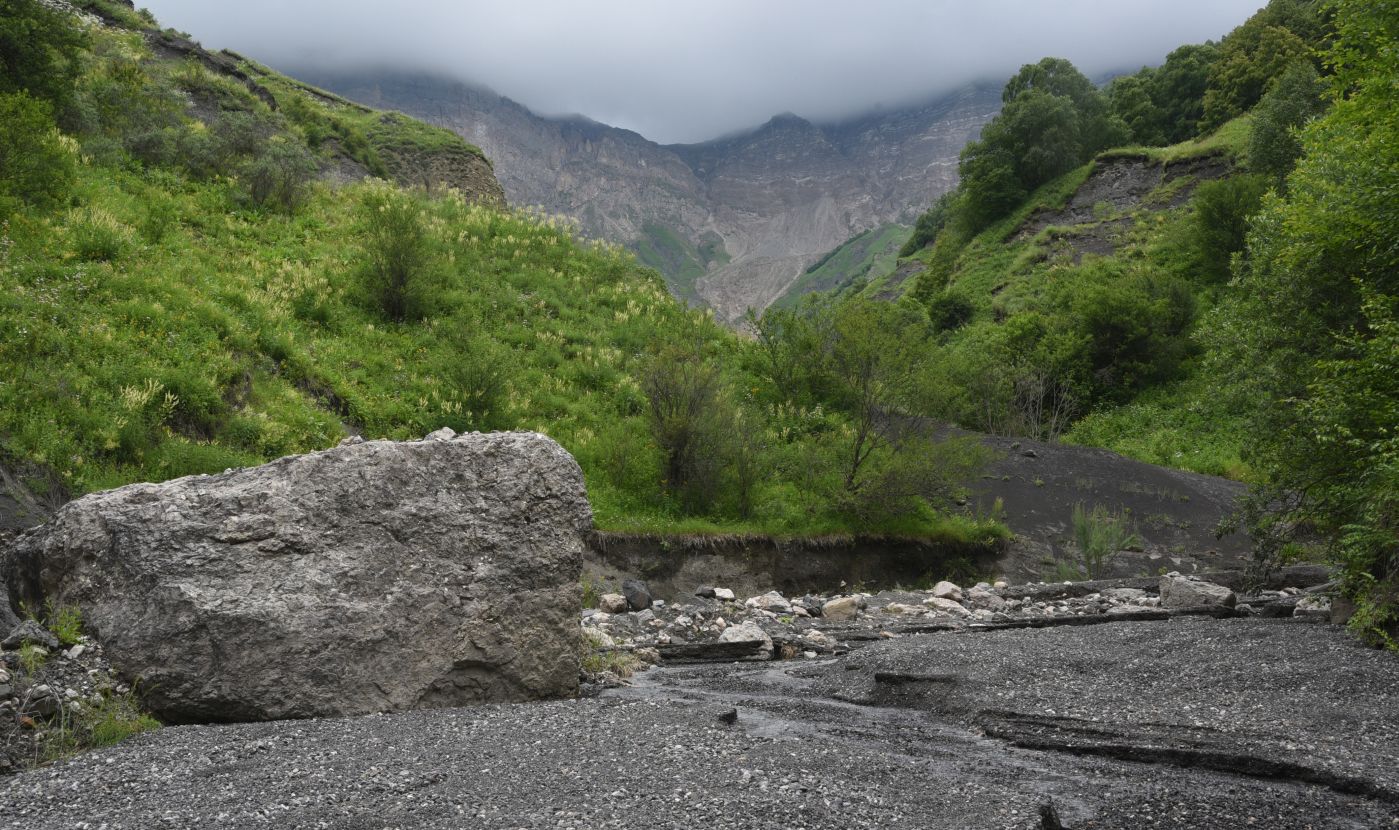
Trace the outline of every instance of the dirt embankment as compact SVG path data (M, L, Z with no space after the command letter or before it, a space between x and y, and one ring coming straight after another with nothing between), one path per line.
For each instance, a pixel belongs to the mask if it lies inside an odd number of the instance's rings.
M744 595L776 589L788 594L829 591L844 585L878 588L915 584L954 575L968 575L992 569L1005 552L1001 543L963 544L886 536L846 536L786 538L759 535L691 536L597 532L591 535L589 571L596 580L611 583L627 576L641 576L657 597L687 597L701 584L725 585Z
M1095 507L1124 518L1135 540L1108 561L1103 577L1155 576L1168 571L1195 572L1245 568L1252 546L1245 534L1218 535L1218 528L1229 518L1246 486L1230 480L1156 466L1101 449L993 436L980 437L997 454L977 478L964 483L969 494L966 509L978 515L997 514L1015 535L1010 542L983 545L942 543L920 539L868 536L787 539L757 535L715 537L595 532L591 545L591 569L595 577L608 582L634 576L646 579L660 597L684 596L702 584L731 585L736 591L758 593L774 588L790 594L827 591L858 584L874 589L996 573L1017 580L1046 578L1060 562L1074 557L1072 516L1077 506L1091 512Z

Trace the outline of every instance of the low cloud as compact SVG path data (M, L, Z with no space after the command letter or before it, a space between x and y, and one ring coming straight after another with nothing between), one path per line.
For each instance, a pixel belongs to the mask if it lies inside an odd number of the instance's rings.
M790 111L819 122L932 96L973 81L1002 81L1020 65L1050 55L1069 58L1091 77L1159 62L1174 46L1221 37L1260 6L1259 0L1135 0L1131 2L1000 0L864 0L860 3L801 0L707 0L697 3L620 0L595 4L564 0L369 2L365 0L241 0L144 0L164 25L188 31L211 48L229 48L284 70L389 68L437 72L490 87L545 114L579 113L665 142L698 141L761 123L773 114Z

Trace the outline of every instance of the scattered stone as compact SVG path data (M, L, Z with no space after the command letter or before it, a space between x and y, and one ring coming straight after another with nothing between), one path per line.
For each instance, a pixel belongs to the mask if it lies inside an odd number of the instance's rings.
M765 594L747 599L744 604L748 607L770 612L781 615L791 613L791 603L777 591L771 591Z
M457 434L453 429L445 426L424 436L424 441L449 441L455 438Z
M724 601L732 601L736 599L735 592L727 588L716 587L714 590L714 594L715 598Z
M852 596L833 599L823 604L822 609L823 618L834 621L846 621L853 620L857 617L859 606L858 598Z
M1110 588L1102 590L1101 595L1110 599L1128 603L1132 603L1144 599L1147 595L1145 590L1133 588L1127 588Z
M997 590L1008 588L1009 584L1006 580L1002 579L997 579L993 584L993 588Z
M35 718L49 718L56 714L61 707L61 701L49 685L38 685L29 690L27 697L22 706L22 713Z
M628 608L628 604L626 598L620 594L610 593L600 595L598 602L599 610L609 614L619 614L627 612Z
M649 607L635 613L636 620L641 623L647 623L655 619L655 614Z
M771 659L773 652L773 643L771 637L756 624L751 621L728 627L718 638L718 643L746 643L755 642L762 644L756 648L756 659Z
M1233 607L1237 600L1235 593L1227 587L1210 583L1195 577L1173 572L1161 577L1159 591L1161 608L1182 608L1214 605L1228 607Z
M988 587L976 586L967 593L967 602L975 608L986 609L992 611L1002 611L1008 603L1004 599Z
M653 600L648 588L642 581L629 579L624 581L621 587L622 593L630 610L639 612L651 608Z
M719 722L727 725L731 725L737 722L738 718L738 712L736 708L731 708L719 714L718 718Z
M1294 618L1302 619L1319 622L1329 622L1331 618L1331 603L1328 598L1321 596L1307 596L1302 598L1297 602L1292 614Z
M884 613L914 616L923 614L926 609L903 603L891 603L883 608Z
M12 630L0 645L7 650L16 650L27 644L40 646L51 651L59 648L60 644L56 637L35 620L30 619L22 622Z
M948 581L941 581L936 584L932 590L932 596L936 598L941 598L959 601L963 598L963 592L961 588L955 584Z
M925 604L930 606L935 610L955 616L964 618L971 616L971 612L960 604L950 599L935 596L924 600Z

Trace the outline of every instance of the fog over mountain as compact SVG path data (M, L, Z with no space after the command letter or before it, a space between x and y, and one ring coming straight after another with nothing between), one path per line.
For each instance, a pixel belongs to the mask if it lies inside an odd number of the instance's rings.
M231 49L279 67L337 71L376 68L428 71L486 85L543 114L580 113L664 143L700 141L761 124L776 113L792 112L819 123L929 99L975 81L1002 80L1021 64L1048 55L1067 57L1091 76L1157 62L1175 45L1219 37L1261 5L1259 0L1138 0L1109 4L1088 0L1042 3L1025 0L865 0L859 4L826 0L715 0L686 4L631 0L594 3L548 0L494 3L423 0L387 4L379 0L247 0L234 4L212 0L144 0L163 23L189 32L210 47Z

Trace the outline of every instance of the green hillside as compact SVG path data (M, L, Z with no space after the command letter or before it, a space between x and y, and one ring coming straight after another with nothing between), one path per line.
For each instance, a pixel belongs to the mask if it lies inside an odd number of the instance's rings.
M1399 643L1399 501L1397 340L1399 157L1393 150L1399 115L1392 56L1399 38L1399 4L1274 0L1219 42L1177 48L1161 66L1119 78L1100 91L1065 60L1050 58L1025 66L1004 88L1004 109L961 154L959 187L920 217L897 273L917 271L898 303L926 314L935 333L927 384L943 418L974 429L1106 447L1149 462L1243 479L1255 486L1237 520L1254 536L1260 568L1296 557L1325 557L1342 566L1345 592L1358 602L1352 625L1375 643Z
M886 276L896 264L900 248L905 245L911 234L911 228L895 224L887 224L859 233L822 257L794 281L772 304L778 307L789 308L798 304L804 296L818 292L836 292Z
M557 438L582 463L599 527L615 529L797 533L892 532L979 541L1004 533L995 522L955 512L949 483L977 462L971 447L922 443L917 457L866 429L869 411L837 364L869 331L858 326L807 362L826 379L817 395L794 405L776 391L760 348L672 299L659 275L616 246L576 239L560 221L503 208L489 164L459 137L400 115L360 108L229 53L210 53L117 3L87 3L105 22L84 21L29 0L13 0L0 24L0 48L8 65L24 67L0 88L0 373L0 463L51 501L124 483L215 471L333 445L349 434L409 440L433 430L529 429ZM653 235L661 256L671 241L662 228ZM914 485L904 480L915 467L928 473Z
M643 264L665 275L672 292L692 306L702 308L705 304L696 291L696 281L705 275L711 263L725 264L728 260L720 238L711 232L701 245L696 246L668 226L648 221L642 228L642 236L633 245L638 260Z

